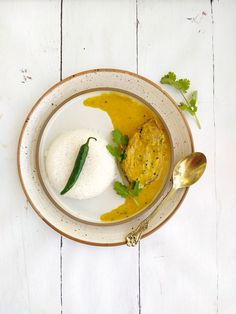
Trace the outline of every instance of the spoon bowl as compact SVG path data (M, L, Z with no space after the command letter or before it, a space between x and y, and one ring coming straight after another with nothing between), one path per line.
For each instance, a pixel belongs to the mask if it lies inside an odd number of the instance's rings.
M181 188L185 188L190 186L199 180L203 174L205 170L207 162L206 157L203 153L197 152L196 152L189 155L183 159L178 162L174 168L173 175L173 188L176 190Z
M148 217L139 224L136 229L129 233L126 237L126 241L128 246L135 246L140 240L143 233L148 227L149 223L161 208L171 197L177 190L182 188L186 188L197 182L203 174L205 170L207 162L206 156L202 153L196 152L187 156L178 162L175 166L173 172L173 184L172 188L161 203L160 203L158 207L153 210L148 216Z

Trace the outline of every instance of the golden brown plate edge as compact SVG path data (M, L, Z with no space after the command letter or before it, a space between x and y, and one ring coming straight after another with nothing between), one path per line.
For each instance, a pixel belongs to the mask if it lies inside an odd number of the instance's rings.
M194 146L192 134L189 126L183 114L178 107L178 106L174 99L165 91L158 85L152 81L142 76L132 72L125 70L109 68L102 68L100 69L92 69L76 73L58 82L49 88L37 101L28 114L26 118L20 133L17 150L17 166L20 183L22 187L24 193L31 206L43 221L60 234L74 241L85 244L93 246L117 246L126 244L125 241L113 243L101 243L85 241L72 236L65 233L53 225L43 217L34 204L29 196L25 186L23 180L20 167L20 148L26 125L34 111L39 104L42 99L46 96L54 89L65 82L70 80L75 77L85 75L90 73L103 72L113 72L127 74L143 80L155 87L165 95L177 109L179 112L187 129L191 144L192 152L194 151ZM142 238L146 237L153 233L166 223L174 214L182 203L186 196L189 188L187 188L179 202L174 209L170 215L159 225L153 229L148 232L144 234Z

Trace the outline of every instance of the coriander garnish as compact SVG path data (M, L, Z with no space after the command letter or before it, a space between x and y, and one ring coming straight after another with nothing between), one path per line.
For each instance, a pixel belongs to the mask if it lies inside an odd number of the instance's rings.
M114 145L108 144L106 147L109 152L119 161L121 161L125 159L126 158L125 149L128 143L128 137L127 135L123 135L118 129L116 129L112 131L112 136L113 142L117 145Z
M133 181L131 184L127 185L120 183L122 182L116 181L115 181L113 187L117 194L124 198L131 197L137 206L139 205L139 204L136 198L142 189L141 189L139 181Z
M184 100L184 102L180 102L179 108L184 111L186 111L193 116L197 125L200 130L202 128L201 127L200 123L196 114L197 110L197 91L194 91L191 93L189 98L187 98L185 94L186 94L190 86L190 82L187 78L183 79L176 80L176 74L173 72L169 72L169 73L161 78L160 82L163 84L167 84L173 87L180 92Z
M115 145L110 145L109 143L106 147L107 149L117 160L119 162L123 161L126 157L125 150L128 144L129 139L127 135L123 135L122 132L117 129L116 129L112 131L112 138ZM136 198L141 190L140 183L136 180L126 185L118 181L115 181L113 187L117 194L124 198L131 197L137 206L139 206L139 204Z

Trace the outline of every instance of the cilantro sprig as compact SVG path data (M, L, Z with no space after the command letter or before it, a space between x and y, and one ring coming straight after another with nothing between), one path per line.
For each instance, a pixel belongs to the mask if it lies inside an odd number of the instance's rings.
M120 162L126 158L125 150L128 144L129 139L127 135L122 134L122 132L117 129L116 129L112 131L112 139L115 145L108 144L106 147L109 152ZM127 185L117 181L114 182L113 188L117 194L124 198L128 197L132 198L136 205L139 206L139 204L136 198L140 192L141 191L141 187L139 181L138 182L137 180L132 182Z
M123 135L118 129L116 129L112 131L112 138L114 142L118 145L127 145L128 143L128 137L127 135Z
M115 181L113 187L117 194L124 198L131 197L137 206L139 205L139 204L136 198L142 189L141 189L139 181L133 181L131 184L127 185L124 184L118 181Z
M121 161L125 159L126 158L125 149L128 143L128 137L127 135L123 135L118 129L116 129L112 131L112 139L115 144L115 145L108 144L106 147L109 152L119 161Z
M160 82L163 84L167 84L173 87L180 92L184 100L183 102L180 102L179 108L184 111L186 111L191 115L192 115L199 129L201 129L201 126L196 113L198 108L197 105L197 91L193 91L187 98L186 95L185 95L189 89L190 85L190 81L187 79L176 79L176 74L173 72L169 72L169 73L161 78Z

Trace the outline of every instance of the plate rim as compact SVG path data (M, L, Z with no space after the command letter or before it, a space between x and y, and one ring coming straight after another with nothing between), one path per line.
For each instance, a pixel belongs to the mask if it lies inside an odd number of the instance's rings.
M174 99L164 90L157 84L151 80L143 76L127 70L111 68L96 68L79 72L71 75L53 85L45 92L40 96L31 109L27 115L24 121L23 125L21 129L17 147L17 165L18 175L22 189L28 201L32 208L36 213L45 223L62 236L74 241L92 246L100 246L104 247L109 246L118 246L126 244L126 241L111 243L105 243L91 242L80 239L67 234L55 226L44 217L42 215L34 204L29 195L23 180L20 163L20 150L21 144L27 123L33 113L40 103L43 98L45 97L57 87L74 78L80 76L85 75L90 73L105 72L127 74L140 79L155 87L157 89L164 94L177 109L186 127L190 140L190 145L193 153L194 151L194 144L192 135L191 130L187 121L185 117L178 107L178 105ZM189 188L186 188L179 202L175 207L169 216L160 224L148 232L144 234L142 238L145 238L150 235L156 231L168 221L174 214L180 206L184 200L188 192Z

